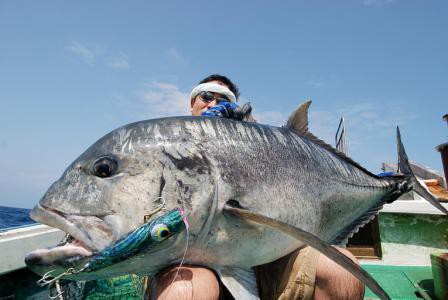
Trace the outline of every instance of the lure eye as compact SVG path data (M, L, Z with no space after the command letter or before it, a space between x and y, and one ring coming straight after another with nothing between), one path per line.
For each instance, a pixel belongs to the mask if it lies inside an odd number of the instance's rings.
M109 177L115 174L118 168L118 164L117 162L114 158L106 156L107 157L102 157L96 160L93 165L93 171L96 176L104 178Z
M161 241L169 237L170 233L169 227L164 224L158 224L153 227L151 231L151 236L154 240L159 241Z

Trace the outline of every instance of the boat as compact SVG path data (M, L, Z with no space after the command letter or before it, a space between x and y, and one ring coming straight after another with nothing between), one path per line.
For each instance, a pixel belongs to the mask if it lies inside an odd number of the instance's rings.
M369 272L386 291L392 299L436 299L436 292L435 281L443 279L434 274L433 265L437 266L439 262L439 256L448 251L448 217L435 208L414 191L404 195L391 204L386 204L373 221L349 241L348 249L358 258L363 268ZM447 281L438 283L439 294L447 291ZM376 299L376 295L367 289L365 297L369 299ZM448 208L448 203L442 203L443 207ZM437 299L448 299L444 296Z
M363 268L369 272L386 291L392 299L448 299L448 218L414 190L403 195L393 203L384 205L375 219L360 230L348 243L347 247L359 260ZM446 177L431 169L410 161L411 169L419 181L444 207L448 209L448 193L447 189L448 173L448 143L443 143L436 148L441 154ZM383 162L382 167L383 172L397 172L397 165ZM377 299L376 295L367 289L365 295L365 299ZM448 114L442 118L448 122ZM343 140L339 138L337 142Z

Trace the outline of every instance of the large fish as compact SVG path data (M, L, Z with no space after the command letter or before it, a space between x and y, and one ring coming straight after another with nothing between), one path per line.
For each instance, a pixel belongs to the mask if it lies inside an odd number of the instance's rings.
M44 251L38 250L28 255L26 261L29 267L40 274L62 274L69 268L79 268L89 257L114 244L129 232L142 225L146 216L151 215L163 202L164 208L156 216L178 207L182 208L190 225L189 230L172 236L163 243L115 264L88 273L80 272L66 277L75 280L91 280L131 273L142 275L153 275L169 265L178 264L184 256L184 263L206 266L215 270L232 293L238 297L257 297L250 267L274 261L307 243L317 248L362 278L359 268L337 257L338 252L322 245L344 243L352 234L374 217L383 204L394 200L417 185L410 169L400 140L398 141L401 172L405 175L380 178L318 139L308 132L307 113L309 101L293 112L284 128L212 117L176 117L150 120L129 124L113 131L96 142L69 166L59 180L52 185L31 213L33 220L64 230L71 238L71 243ZM382 289L365 279L368 284L380 294ZM432 204L447 212L436 200L432 199Z

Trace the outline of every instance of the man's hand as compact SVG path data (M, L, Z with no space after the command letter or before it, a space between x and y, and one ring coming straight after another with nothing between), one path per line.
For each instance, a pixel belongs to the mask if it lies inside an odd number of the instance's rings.
M247 103L240 107L234 103L230 102L220 102L219 104L210 108L206 111L201 114L203 116L214 116L228 118L237 120L241 121L246 119L250 114L252 110L250 103Z

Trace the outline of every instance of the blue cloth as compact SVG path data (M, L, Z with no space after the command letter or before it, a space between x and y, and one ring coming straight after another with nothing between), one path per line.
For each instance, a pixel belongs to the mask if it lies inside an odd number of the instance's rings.
M384 172L380 173L376 176L383 177L387 177L392 176L396 173L392 172Z
M203 116L214 116L228 118L236 118L236 114L235 111L238 107L239 106L234 103L230 102L220 102L219 104L210 108L206 111L201 114Z

